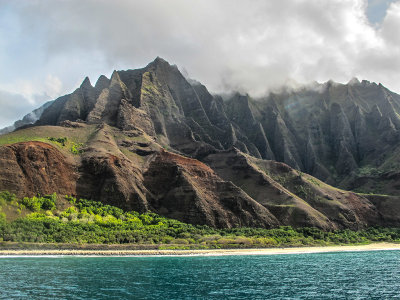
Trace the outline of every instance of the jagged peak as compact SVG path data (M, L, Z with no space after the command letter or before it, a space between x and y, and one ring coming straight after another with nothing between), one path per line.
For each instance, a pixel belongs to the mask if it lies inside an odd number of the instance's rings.
M248 104L250 98L249 94L245 93L246 94L236 93L235 96L236 99L240 101Z
M363 79L361 83L364 85L369 85L372 83L369 81L364 79L364 81Z
M110 81L110 85L117 85L121 86L125 91L126 87L126 86L121 79L119 74L118 71L114 70L111 77Z
M325 84L329 86L333 85L334 84L336 83L331 79L329 79Z
M346 84L351 85L357 85L361 84L361 83L357 77L354 77Z
M171 64L170 66L169 62L162 58L158 56L157 56L154 61L153 61L146 66L146 70L147 69L151 67L160 67L162 66L171 67Z
M120 79L120 75L119 77L118 71L114 70L111 76L111 79L110 77L111 82L117 80L119 81Z
M80 88L84 88L88 87L93 88L93 87L90 81L89 77L86 76L80 87Z
M95 87L95 88L99 89L98 88L104 89L103 88L107 87L110 83L110 79L108 79L105 75L101 75L96 82Z
M164 59L159 56L157 56L153 62L153 63L158 64L168 64L169 66L169 63Z
M236 100L248 102L250 99L251 98L249 94L247 93L242 93L238 91L237 91L235 92L234 92L230 98L230 99L234 99Z
M333 87L342 86L344 85L341 83L339 83L331 79L329 80L322 85L325 87L327 88L325 89L335 88Z
M178 68L176 64L171 65L169 62L162 58L158 56L157 56L155 60L150 63L144 68L145 70L154 69L163 69L164 71L173 72L179 73L184 79L186 77L182 75Z

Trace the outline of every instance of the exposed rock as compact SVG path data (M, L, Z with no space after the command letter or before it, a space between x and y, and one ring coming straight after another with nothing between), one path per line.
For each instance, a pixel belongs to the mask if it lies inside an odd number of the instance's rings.
M119 112L118 110L117 125L118 127L124 130L141 129L149 135L151 136L155 136L154 126L149 116L146 112L142 110L137 108L131 104L125 99L122 99L120 105Z
M210 155L204 159L223 179L232 181L240 187L254 199L271 211L280 222L294 226L309 226L327 229L348 228L359 229L368 225L377 224L381 222L377 209L367 199L353 193L339 191L305 174L301 174L284 164L272 161L267 161L253 158L237 151L230 151Z
M80 176L77 182L77 189L76 194L80 197L92 199L98 199L105 203L115 205L124 208L144 212L148 210L146 195L147 192L142 183L143 178L140 170L129 160L123 157L116 156L110 153L98 153L97 155L92 152L88 155L85 151L85 155L79 168Z
M64 127L73 128L82 128L83 126L83 122L79 122L79 118L77 121L78 122L74 122L67 120L60 123L60 126Z
M275 217L264 207L259 204L230 182L221 180L209 167L196 160L165 152L161 152L159 156L151 163L148 171L144 174L145 178L144 185L153 194L150 203L153 210L163 215L186 222L197 224L206 224L215 227L236 227L240 226L267 227L275 226L279 224Z
M56 149L48 144L40 142L24 142L6 146L0 147L0 168L2 171L0 175L0 189L15 192L19 197L32 196L39 194L49 194L56 192L62 195L76 195L76 185L77 175L74 164L64 156Z
M381 85L364 81L351 80L347 85L337 84L331 81L324 84L315 84L295 91L285 90L254 101L249 95L236 94L224 102L221 97L211 95L204 86L196 82L186 80L175 66L171 65L160 57L143 69L122 71L114 71L111 80L101 75L93 88L88 78L74 93L61 97L52 103L42 114L38 124L56 125L66 120L73 121L81 119L90 123L105 123L126 130L141 130L153 137L161 144L193 157L201 158L211 151L226 150L233 146L257 158L272 159L286 163L295 168L316 176L332 184L347 187L349 182L356 180L358 169L372 164L376 167L382 166L400 142L399 136L400 122L400 96L391 92Z
M23 187L22 192L42 193L62 191L141 211L152 210L184 221L221 227L242 226L274 226L278 224L287 224L295 226L314 226L326 229L345 228L356 229L390 220L393 224L397 223L395 216L390 216L386 206L382 211L383 221L376 209L382 207L359 195L333 189L307 175L299 176L295 169L308 173L336 186L364 191L397 194L400 189L399 177L400 159L400 96L379 85L365 81L352 80L347 84L328 83L311 85L297 90L286 89L255 100L248 95L235 94L224 100L219 96L211 95L203 85L185 79L177 68L160 58L141 69L113 72L111 79L101 75L93 88L88 77L73 93L60 97L37 113L37 125L61 125L67 136L79 137L68 130L84 132L90 128L96 128L87 139L83 156L65 159L61 156L67 154L52 147L46 149L35 144L36 150L3 146L0 159L5 167L15 168L2 179L3 187L15 191L20 183ZM56 173L39 173L18 171L18 153L38 153L30 162L27 154L23 154L24 164L29 170L40 164L36 159L44 160L44 166L71 170L67 179L74 184L68 186L54 178ZM53 156L63 162L59 166L46 159ZM190 160L189 157L204 161L214 169L215 173L197 160ZM289 182L279 182L280 177L288 178ZM168 153L160 152L161 148L168 149ZM243 152L229 151L233 147ZM302 189L311 192L309 198ZM19 174L13 181L11 174ZM273 159L283 163L267 161Z

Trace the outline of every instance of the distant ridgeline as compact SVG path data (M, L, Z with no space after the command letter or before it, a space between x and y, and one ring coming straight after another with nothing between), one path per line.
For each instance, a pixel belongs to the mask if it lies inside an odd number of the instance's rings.
M315 227L325 230L349 229L359 230L372 226L400 227L399 169L400 163L400 96L377 84L353 79L347 84L338 84L330 81L323 84L315 83L295 90L288 89L256 99L238 93L224 98L209 93L204 85L184 78L176 66L172 66L160 57L144 68L135 70L114 71L110 79L101 75L93 87L87 77L78 89L47 104L35 112L36 122L22 129L0 136L0 190L8 190L20 197L54 193L72 195L78 198L93 199L128 210L144 213L150 212L187 223L218 228L252 227L269 228L282 226Z

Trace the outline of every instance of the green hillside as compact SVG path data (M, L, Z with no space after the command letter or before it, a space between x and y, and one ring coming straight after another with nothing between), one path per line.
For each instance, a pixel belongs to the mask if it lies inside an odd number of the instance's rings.
M8 192L0 192L0 238L3 247L12 242L88 244L128 244L155 246L160 249L184 249L271 247L317 245L353 244L368 243L375 241L400 242L400 229L371 228L357 232L346 230L327 232L312 228L300 228L294 229L288 226L272 229L249 228L216 229L206 226L196 226L163 217L153 213L140 214L133 211L124 211L117 207L103 204L99 202L82 199L78 200L72 197L62 197L55 194L39 197L26 197L19 199L14 195Z

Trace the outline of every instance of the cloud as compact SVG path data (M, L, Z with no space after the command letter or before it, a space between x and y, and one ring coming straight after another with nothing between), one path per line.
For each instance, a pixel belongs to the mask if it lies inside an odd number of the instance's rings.
M46 78L43 81L39 80L25 80L19 79L12 84L3 84L0 90L0 129L4 127L12 124L16 121L48 101L56 98L62 94L62 83L58 77L48 74Z
M43 83L39 94L45 90L51 96L72 91L87 74L94 82L100 74L110 75L113 69L141 68L158 55L186 70L191 77L200 81L214 92L238 90L255 95L259 95L293 80L301 82L334 80L345 82L354 76L382 83L400 93L400 83L397 77L400 71L399 34L400 11L398 1L391 4L384 20L379 28L371 24L366 16L367 2L363 0L289 0L273 1L251 0L156 0L136 1L77 0L61 1L44 0L11 2L1 11L17 37L7 39L4 50L0 54L0 61L9 69L19 71L4 77L0 76L0 82L25 76L46 82L48 74L57 78L47 87ZM12 49L18 49L19 58L5 59ZM27 68L21 73L21 67Z
M0 129L7 126L11 125L18 119L27 114L36 108L37 108L37 104L31 101L22 95L20 94L9 93L9 92L0 89L0 109L1 107L0 116ZM37 95L38 99L42 97ZM37 100L42 100L41 98Z
M61 80L57 77L53 75L49 74L46 79L45 83L45 89L46 93L50 98L54 98L58 95L59 95L62 89L62 84Z

